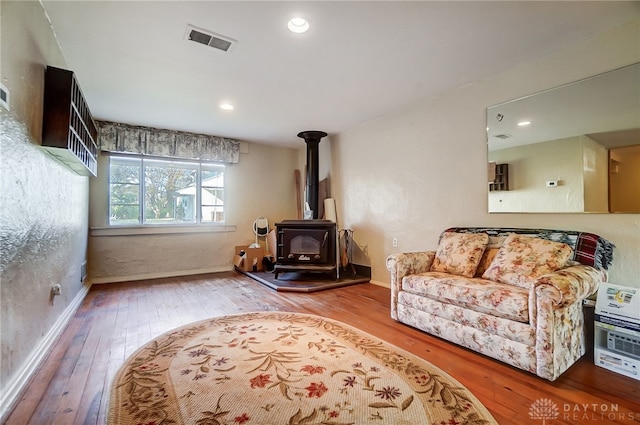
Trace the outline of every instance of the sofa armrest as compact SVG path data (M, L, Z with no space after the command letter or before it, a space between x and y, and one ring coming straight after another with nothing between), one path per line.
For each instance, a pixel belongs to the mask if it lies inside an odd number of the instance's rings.
M538 278L535 283L536 288L542 285L549 285L551 290L544 291L545 294L549 294L552 298L553 305L557 307L561 307L584 299L596 292L599 284L606 281L606 275L604 270L600 270L590 266L582 265L576 265L559 270L555 272L544 275ZM536 291L539 295L543 292Z
M386 261L386 265L391 274L392 286L394 280L401 283L402 278L408 275L428 272L435 257L435 251L426 251L424 252L414 252L393 254L388 257Z
M390 273L391 303L391 317L397 320L397 297L401 287L403 277L413 274L428 272L435 257L435 251L426 251L424 252L416 252L392 254L386 259L386 266Z

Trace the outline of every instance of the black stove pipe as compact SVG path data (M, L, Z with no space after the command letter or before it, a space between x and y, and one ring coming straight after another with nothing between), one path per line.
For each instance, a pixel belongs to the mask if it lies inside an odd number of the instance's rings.
M306 201L313 214L312 219L318 219L319 185L319 145L321 138L326 137L327 133L320 131L304 131L297 134L297 136L305 140L307 147L307 154L306 197Z

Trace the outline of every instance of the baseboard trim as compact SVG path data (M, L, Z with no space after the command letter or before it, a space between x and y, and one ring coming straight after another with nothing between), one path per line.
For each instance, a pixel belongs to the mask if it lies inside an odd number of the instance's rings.
M390 284L386 282L383 282L374 280L370 280L370 283L379 286L384 287L388 289L390 288Z
M31 353L20 370L17 375L11 378L5 388L2 389L2 394L0 397L0 423L4 423L7 418L5 416L9 413L23 393L28 382L46 356L47 356L55 343L77 311L89 291L91 284L86 282L52 327Z
M233 270L233 266L228 266L185 270L142 274L134 275L113 276L105 277L90 277L89 279L92 284L103 284L123 282L167 278L203 274L224 272Z

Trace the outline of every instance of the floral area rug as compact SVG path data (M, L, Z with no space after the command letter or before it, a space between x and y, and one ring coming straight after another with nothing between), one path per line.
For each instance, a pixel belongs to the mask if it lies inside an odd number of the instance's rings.
M200 425L318 425L385 424L404 425L497 424L489 412L467 389L440 369L407 352L345 324L317 316L279 312L263 312L218 317L187 325L155 338L135 352L118 371L111 388L108 425L135 425L187 424Z

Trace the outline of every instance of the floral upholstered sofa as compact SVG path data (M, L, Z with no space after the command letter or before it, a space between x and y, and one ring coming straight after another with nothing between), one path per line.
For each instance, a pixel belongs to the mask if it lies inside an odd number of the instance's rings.
M596 292L598 284L607 280L606 270L613 260L613 244L595 234L557 230L508 228L469 228L457 227L443 231L436 251L391 254L386 261L391 275L391 317L401 322L553 381L565 371L585 353L585 336L582 306L584 299Z

